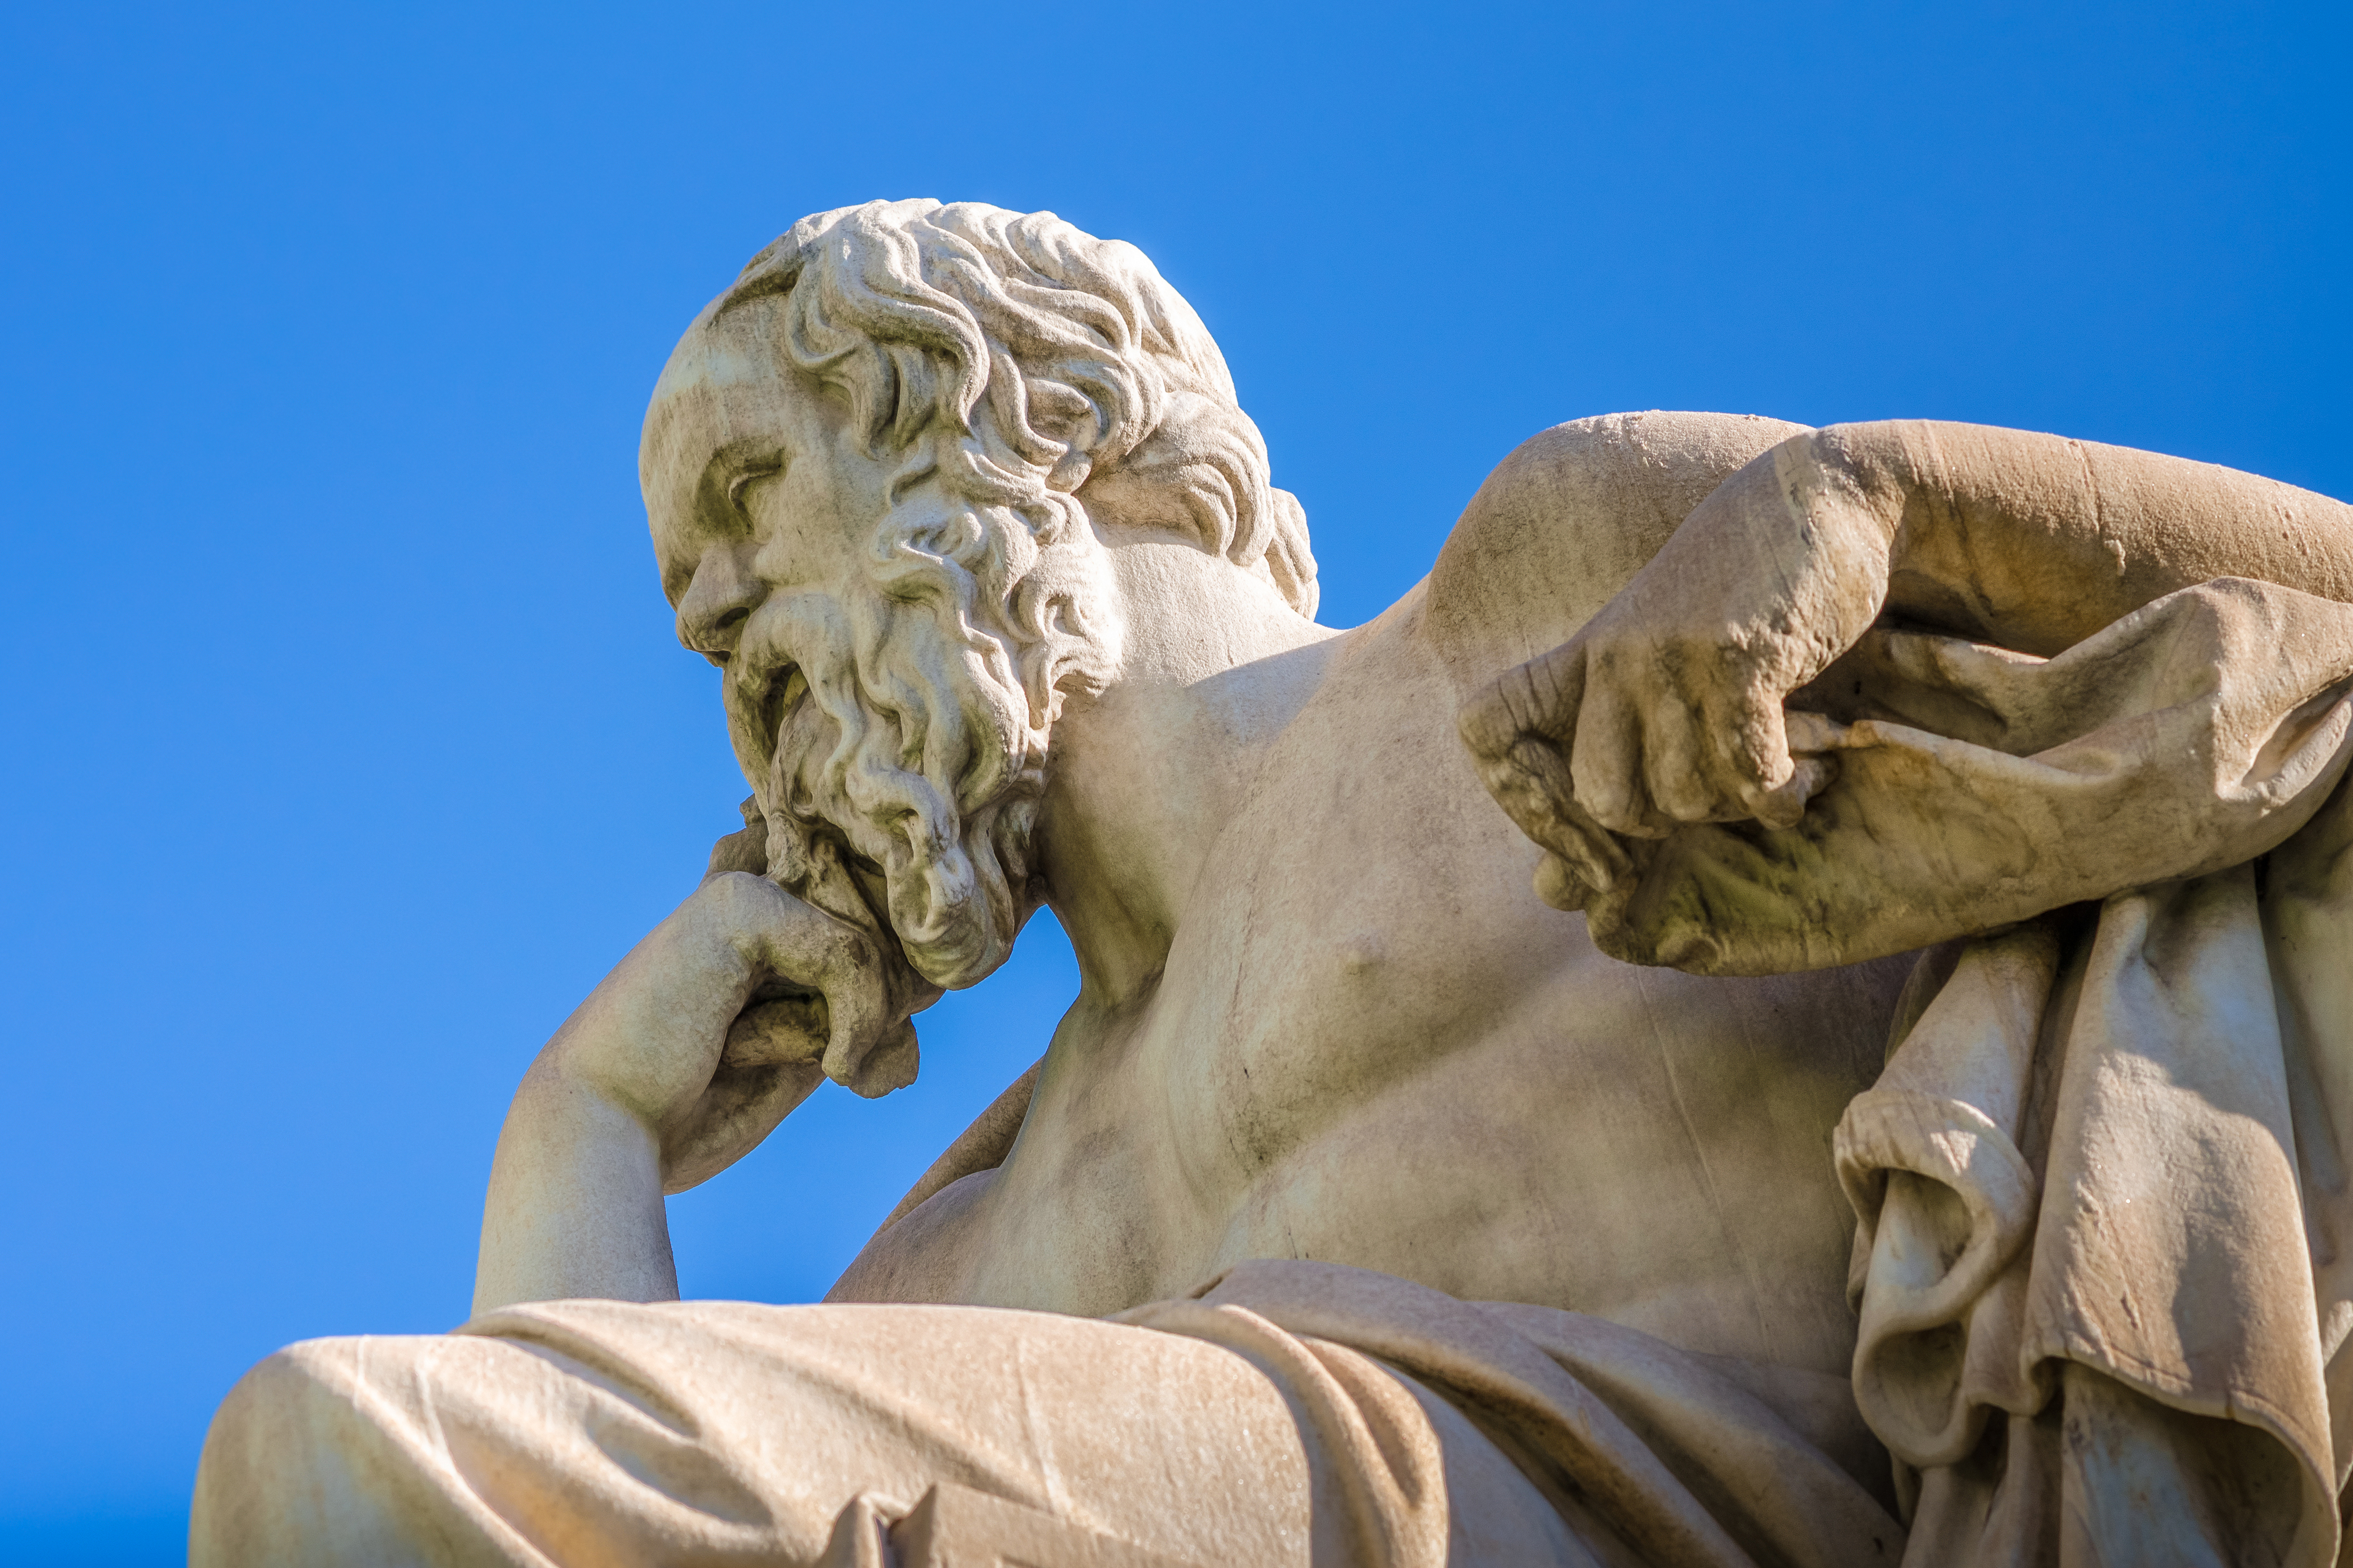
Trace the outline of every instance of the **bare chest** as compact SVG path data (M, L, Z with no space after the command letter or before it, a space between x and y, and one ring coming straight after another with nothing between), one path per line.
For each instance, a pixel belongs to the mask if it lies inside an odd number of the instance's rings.
M1430 791L1409 801L1371 784L1255 843L1241 823L1229 891L1196 911L1146 1008L1060 1047L1012 1158L974 1198L962 1299L1097 1313L1181 1291L1245 1257L1303 1257L1381 1268L1470 1298L1528 1300L1598 1312L1698 1348L1835 1368L1852 1345L1841 1286L1851 1221L1831 1170L1830 1134L1846 1101L1875 1074L1903 963L1765 980L1706 979L1619 964L1591 949L1579 917L1546 909L1527 889L1535 854L1481 795ZM1376 858L1350 852L1375 820L1397 824Z

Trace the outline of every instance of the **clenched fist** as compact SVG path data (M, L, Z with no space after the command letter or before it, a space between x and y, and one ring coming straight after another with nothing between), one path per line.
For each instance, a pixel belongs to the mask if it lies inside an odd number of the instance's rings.
M1459 728L1487 787L1524 832L1551 853L1537 882L1546 900L1568 909L1616 886L1631 864L1618 837L1657 837L1681 824L1747 820L1787 827L1831 776L1835 726L1814 715L1784 713L1783 700L1818 674L1870 627L1886 594L1892 518L1903 502L1825 455L1820 436L1794 438L1746 465L1694 510L1656 557L1569 642L1505 673L1463 706Z

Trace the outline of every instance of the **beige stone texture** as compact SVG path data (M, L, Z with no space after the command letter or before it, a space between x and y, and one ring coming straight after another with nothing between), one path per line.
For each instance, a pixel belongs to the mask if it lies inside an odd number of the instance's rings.
M2353 737L2353 509L2247 474L2057 437L1912 421L1809 429L1750 416L1651 413L1574 421L1531 438L1473 496L1427 580L1366 626L1320 626L1306 530L1201 322L1139 254L1038 215L901 202L812 216L760 255L689 329L657 385L640 460L657 558L683 642L712 661L752 799L696 891L622 961L547 1046L518 1091L492 1163L472 1322L450 1337L313 1341L265 1362L222 1407L198 1482L194 1560L207 1563L2333 1563L2352 1439L2343 1144L2353 1100L2345 769ZM724 1171L827 1077L871 1096L913 1079L920 1008L988 974L1040 907L1070 932L1083 985L1044 1058L944 1154L818 1308L678 1301L661 1198Z

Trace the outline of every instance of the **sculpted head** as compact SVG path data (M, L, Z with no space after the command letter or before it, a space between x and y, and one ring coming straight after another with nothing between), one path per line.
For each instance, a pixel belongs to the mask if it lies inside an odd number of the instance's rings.
M661 572L683 641L720 665L733 743L767 826L769 874L808 900L864 926L932 986L968 985L996 968L1038 901L1030 839L1052 728L1068 695L1099 689L1117 674L1124 626L1110 584L1105 542L1125 529L1181 537L1270 583L1303 616L1314 611L1314 568L1297 501L1270 486L1263 439L1239 406L1223 359L1195 313L1134 247L1092 238L1050 215L905 200L811 216L762 252L687 331L658 384L641 448L641 476Z

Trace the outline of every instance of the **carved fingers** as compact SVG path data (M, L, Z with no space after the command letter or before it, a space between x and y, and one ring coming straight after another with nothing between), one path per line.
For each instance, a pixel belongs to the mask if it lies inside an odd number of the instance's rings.
M1778 672L1736 643L1651 630L1631 616L1596 628L1585 702L1575 725L1570 771L1579 796L1600 822L1618 833L1655 837L1682 824L1756 818L1786 826L1803 805L1787 793L1795 770L1787 740Z
M745 1042L802 1040L804 1031L815 1035L810 1058L839 1053L860 1055L896 1022L880 956L865 933L779 888L765 878L736 872L713 879L704 886L723 899L720 913L739 950L761 977L744 997Z
M618 964L562 1029L549 1048L564 1076L636 1118L659 1144L665 1191L690 1187L748 1152L825 1078L823 1063L838 1051L855 1060L907 1028L892 1006L882 965L865 934L753 874L724 870L712 876Z
M1686 824L1753 820L1773 827L1789 827L1833 775L1837 728L1811 715L1785 714L1782 701L1859 628L1806 613L1820 594L1786 571L1790 551L1754 573L1757 539L1709 559L1683 533L1570 641L1503 675L1462 708L1459 726L1486 786L1523 831L1551 853L1537 879L1539 893L1558 908L1579 907L1588 892L1609 892L1630 868L1623 839L1655 838ZM1727 509L1701 509L1684 527L1702 533L1726 521Z
M1550 852L1538 875L1538 894L1559 909L1579 908L1587 891L1609 889L1631 866L1624 848L1577 798L1566 748L1555 727L1573 725L1584 688L1584 648L1573 642L1506 672L1461 709L1457 725L1484 785L1525 835Z
M1657 837L1683 824L1754 819L1777 826L1792 825L1831 774L1819 757L1793 757L1778 682L1731 648L1694 645L1615 623L1607 613L1577 639L1505 674L1463 707L1459 726L1486 786L1523 831L1552 853L1586 889L1607 891L1630 865L1620 837ZM1576 896L1556 871L1548 872L1551 903Z
M1788 828L1832 777L1840 729L1816 715L1784 713L1784 700L1869 628L1886 595L1890 541L1904 507L1904 492L1857 468L1841 443L1814 434L1793 437L1735 472L1691 513L1663 548L1571 641L1503 675L1462 709L1460 729L1488 789L1526 834L1552 854L1536 880L1547 901L1574 908L1587 890L1607 893L1625 872L1624 838L1659 837L1681 825L1746 820Z
M757 876L733 872L712 878L697 894L748 966L751 983L724 1032L708 1086L690 1111L663 1140L665 1190L680 1191L707 1178L751 1150L828 1076L828 1064L861 1063L881 1048L912 1050L912 1026L897 1015L881 961L866 934Z

